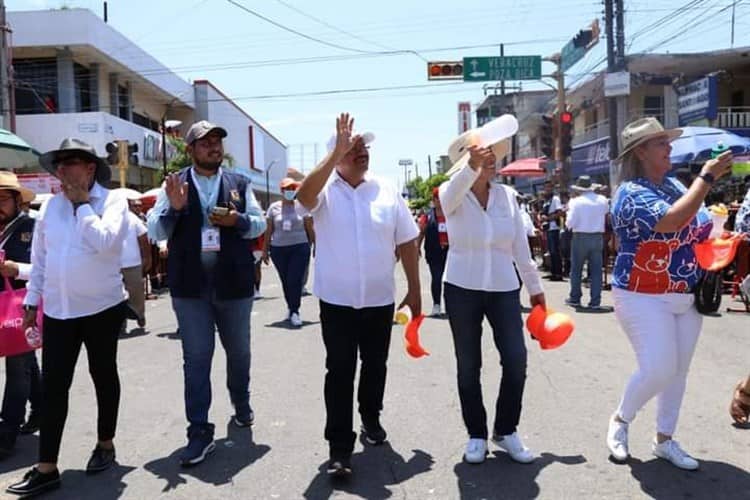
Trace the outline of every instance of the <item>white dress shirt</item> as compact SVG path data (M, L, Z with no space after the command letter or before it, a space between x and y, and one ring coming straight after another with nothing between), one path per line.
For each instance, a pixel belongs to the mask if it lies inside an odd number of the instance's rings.
M326 303L357 308L384 306L394 303L395 290L394 273L396 247L418 237L419 230L404 200L391 183L367 174L364 181L355 188L344 181L335 170L319 195L317 205L311 212L314 220L316 236L316 251L313 293Z
M123 243L121 268L128 268L142 265L142 259L138 238L147 233L147 228L145 223L131 211L128 211L127 217L128 223L128 233Z
M605 229L605 221L609 208L607 200L604 196L597 194L592 191L587 191L569 201L566 224L574 233L604 233Z
M128 230L127 215L129 211L126 199L95 183L89 193L91 203L80 206L75 213L71 202L61 192L44 203L36 223L33 237L31 258L32 268L25 304L38 305L43 300L44 314L56 319L68 319L92 315L107 309L127 299L120 271L123 242Z
M486 211L470 189L480 174L467 165L440 186L439 195L451 240L444 275L444 281L465 289L498 292L512 291L520 286L513 264L515 262L522 280L531 295L542 293L543 289L536 263L532 260L523 219L513 190L507 186L491 183Z

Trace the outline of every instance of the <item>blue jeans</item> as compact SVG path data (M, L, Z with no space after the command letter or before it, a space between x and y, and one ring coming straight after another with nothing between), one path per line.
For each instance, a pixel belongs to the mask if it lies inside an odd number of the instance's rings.
M591 289L590 306L599 306L601 302L603 256L603 233L573 233L571 251L570 302L580 303L582 295L581 284L584 262L588 262Z
M213 293L211 297L193 298L172 298L173 308L177 317L183 351L184 391L186 417L190 424L187 432L199 428L214 428L207 420L212 397L210 375L215 343L215 329L218 329L219 337L226 354L227 374L227 385L237 417L244 420L250 416L249 392L250 376L250 315L252 307L252 299L218 300Z
M507 435L515 432L519 421L526 375L527 353L524 341L519 290L507 292L492 292L466 289L445 282L444 298L454 342L457 365L457 380L463 418L470 438L487 439L488 435L486 410L483 404L481 381L482 353L481 346L482 326L483 318L487 318L491 326L495 345L500 355L502 374L496 406L494 434Z
M274 265L278 272L281 281L286 303L290 313L299 313L302 291L305 282L303 282L310 259L310 243L302 243L300 244L285 246L270 246L270 255Z

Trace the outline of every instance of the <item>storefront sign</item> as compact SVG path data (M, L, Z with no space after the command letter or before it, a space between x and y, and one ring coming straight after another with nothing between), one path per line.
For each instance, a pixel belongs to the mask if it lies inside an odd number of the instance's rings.
M605 74L604 85L604 95L607 97L628 96L630 93L630 84L631 80L629 72L617 72L615 73L609 73Z
M686 85L677 88L678 98L678 108L679 122L680 126L688 125L698 120L705 119L713 120L717 118L718 110L717 86L716 77L712 76L708 76Z
M601 175L608 175L610 166L609 157L609 138L605 137L576 147L572 152L571 159L571 174L574 179L582 175L588 175L592 176Z

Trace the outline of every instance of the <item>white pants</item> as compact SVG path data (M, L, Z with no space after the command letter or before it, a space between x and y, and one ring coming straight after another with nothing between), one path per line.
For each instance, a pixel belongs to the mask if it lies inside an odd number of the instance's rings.
M638 370L630 377L618 409L618 414L625 422L631 422L642 407L653 397L657 395L657 432L671 437L675 431L685 389L688 370L702 325L702 317L694 306L694 296L690 294L647 294L634 292L612 287L616 317L629 339L638 361Z

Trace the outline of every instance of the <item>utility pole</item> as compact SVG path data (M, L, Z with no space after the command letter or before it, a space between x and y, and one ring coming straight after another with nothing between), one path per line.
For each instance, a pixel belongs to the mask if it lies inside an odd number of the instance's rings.
M614 28L614 11L613 6L614 0L605 0L605 16L608 72L611 73L616 71ZM610 160L616 159L618 155L618 140L617 117L617 105L616 98L612 97L607 97L609 129L609 152Z
M730 47L732 48L734 47L735 31L735 17L736 7L737 1L735 0L732 4L731 30L731 42Z
M617 71L627 71L624 37L624 4L623 0L615 0L616 34ZM617 111L618 121L617 119L618 130L622 130L628 117L628 96L618 96L617 101Z
M4 0L0 0L0 29L2 32L0 35L0 106L2 109L2 128L10 129L12 124L10 101L9 68L7 35L9 30L7 25L5 4Z
M432 168L431 157L432 156L428 155L428 173L429 177L432 177Z

